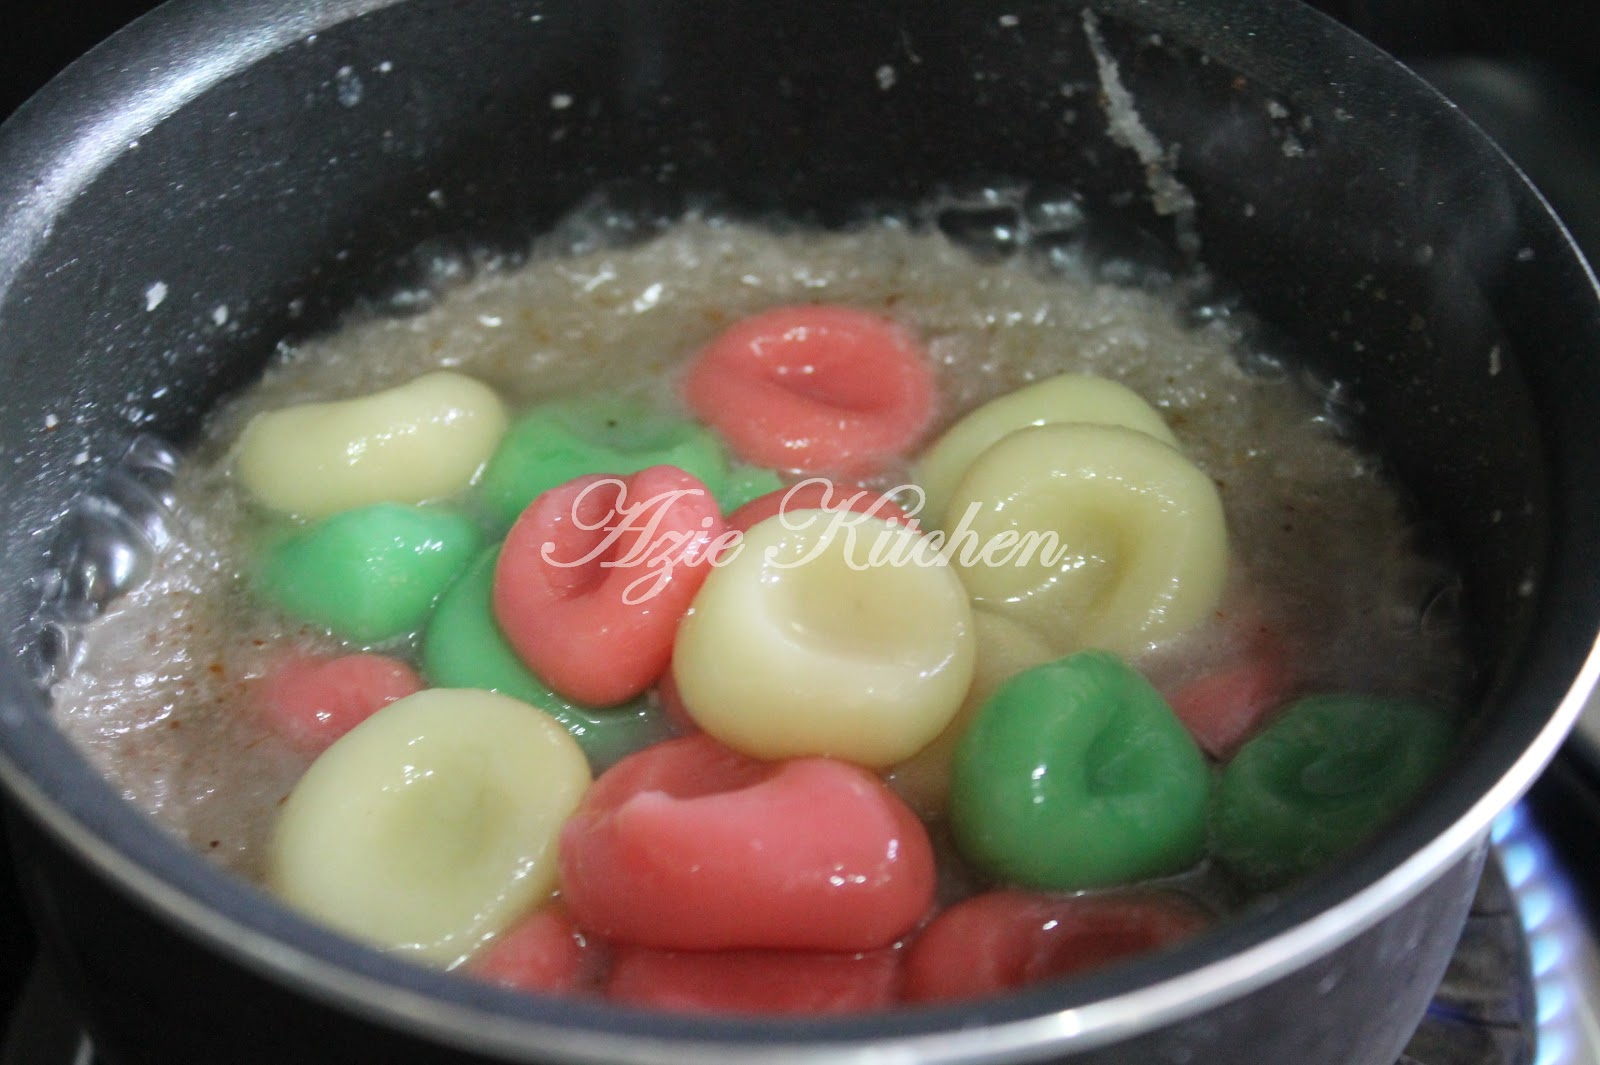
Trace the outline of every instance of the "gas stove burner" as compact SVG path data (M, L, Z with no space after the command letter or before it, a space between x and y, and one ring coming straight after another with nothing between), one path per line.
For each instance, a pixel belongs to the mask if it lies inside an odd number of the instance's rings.
M1536 1021L1538 1053L1533 1065L1596 1065L1600 1058L1600 942L1574 887L1550 842L1543 836L1526 806L1518 806L1501 817L1494 826L1494 838L1506 881L1517 908L1520 927L1526 937Z
M1600 1003L1600 949L1552 850L1522 806L1503 816L1494 826L1494 846L1459 945L1430 1008L1397 1065L1593 1065L1600 1062L1600 1019L1593 1012ZM0 1055L0 1065L96 1065L98 1061L47 964L35 968Z

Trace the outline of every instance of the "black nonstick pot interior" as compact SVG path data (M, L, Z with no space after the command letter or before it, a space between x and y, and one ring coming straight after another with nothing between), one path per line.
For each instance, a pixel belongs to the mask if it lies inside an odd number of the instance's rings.
M81 61L0 130L0 611L8 641L0 704L0 769L30 820L21 830L39 857L31 887L111 1033L140 1024L122 1000L141 986L140 1009L171 1005L150 979L182 984L193 1012L258 1033L242 1060L287 1060L308 1025L341 1053L379 1038L392 1060L428 1060L435 1044L515 1057L708 1057L713 1045L888 1046L932 1058L987 1052L1018 1058L1089 1048L1176 1023L1178 1033L1101 1059L1129 1061L1266 1031L1244 1060L1286 1060L1344 1023L1357 1045L1382 1048L1399 1037L1307 1013L1316 1040L1273 1037L1267 1003L1185 1031L1181 1022L1311 963L1472 855L1492 815L1528 783L1578 709L1600 618L1599 320L1593 279L1543 204L1492 146L1421 82L1329 21L1292 3L1109 0L1087 16L1076 4L635 2L177 0ZM999 181L1077 192L1109 228L1204 262L1314 378L1342 381L1341 403L1412 495L1432 537L1461 567L1480 706L1449 774L1406 820L1346 864L1172 954L981 1005L819 1024L673 1018L516 996L384 959L312 927L205 865L121 803L52 730L38 670L54 653L32 620L51 568L52 528L74 498L142 432L183 443L218 399L250 381L282 339L324 330L353 305L429 279L417 273L440 251L477 247L517 250L599 189L634 226L703 197L737 212L843 225L874 204L906 204ZM189 957L230 959L265 984L196 983ZM1423 934L1392 973L1437 969L1454 934ZM1365 995L1331 994L1329 1011L1396 999L1422 1001L1369 973ZM1418 912L1447 926L1465 899ZM357 1036L334 1035L347 1011L367 1018ZM162 957L109 962L110 946ZM1117 119L1122 86L1139 117Z

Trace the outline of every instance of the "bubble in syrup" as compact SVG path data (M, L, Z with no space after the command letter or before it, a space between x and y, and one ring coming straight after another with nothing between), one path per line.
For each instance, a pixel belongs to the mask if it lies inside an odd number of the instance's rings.
M991 262L1001 260L1015 253L1023 239L1021 220L1015 207L955 207L939 212L936 222L938 228L954 242L968 251L981 261Z
M1070 192L1042 189L1029 191L1024 202L1024 217L1030 229L1037 233L1051 232L1055 233L1074 232L1082 228L1085 222L1085 214L1081 201Z

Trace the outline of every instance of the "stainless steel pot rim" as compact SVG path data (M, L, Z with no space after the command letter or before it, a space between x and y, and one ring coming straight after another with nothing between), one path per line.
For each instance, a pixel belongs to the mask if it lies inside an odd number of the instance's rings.
M1528 788L1570 730L1600 678L1599 639L1554 712L1506 771L1443 831L1363 889L1296 925L1222 958L1113 996L1072 1008L987 1025L956 1009L937 1012L952 1021L943 1027L907 1024L908 1032L861 1039L841 1025L838 1036L785 1041L781 1025L771 1028L759 1053L781 1062L999 1062L1033 1060L1065 1049L1083 1050L1181 1019L1238 998L1330 952L1416 897L1444 868L1482 843L1494 818ZM114 847L39 786L4 749L0 749L0 780L23 808L98 871L155 911L229 957L278 980L300 983L325 1000L402 1031L515 1060L534 1055L574 1062L727 1063L748 1059L750 1044L699 1036L665 1038L519 1017L404 988L287 941L203 901ZM182 32L123 40L119 84L103 86L92 98L106 105L69 139L25 154L23 167L0 178L0 202L10 205L0 221L0 292L49 230L40 205L63 200L97 174L126 145L208 87L294 41L402 0L340 0L312 5L301 0L245 0L229 7L227 42L208 41L205 0L179 0L158 15L163 29ZM0 150L13 149L14 122L0 132ZM0 727L18 707L0 704ZM206 876L225 877L194 859ZM22 185L34 173L47 179Z

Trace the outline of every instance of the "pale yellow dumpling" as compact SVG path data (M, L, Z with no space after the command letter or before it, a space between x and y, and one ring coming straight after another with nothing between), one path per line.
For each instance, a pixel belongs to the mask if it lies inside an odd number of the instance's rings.
M414 504L451 495L467 487L496 448L508 422L503 403L492 389L472 378L449 371L437 371L384 391L343 401L302 404L256 415L244 429L233 455L234 471L247 491L261 504L308 520L379 502Z
M974 460L985 450L1005 436L1022 428L1050 424L1076 423L1120 426L1142 432L1175 447L1178 443L1158 411L1136 393L1116 381L1092 375L1060 374L998 397L978 407L951 427L923 453L914 470L914 479L924 492L926 503L921 517L934 526L954 525L960 514L949 512L950 497Z
M1227 532L1216 484L1179 451L1142 432L1111 426L1061 424L1019 429L984 451L966 472L954 494L951 508L965 515L947 550L976 604L1030 626L1048 638L1060 654L1089 646L1128 656L1181 633L1211 615L1220 599L1228 564Z
M962 703L974 672L974 636L967 594L955 574L919 534L899 524L851 513L796 511L769 518L747 532L735 557L712 572L679 629L673 660L674 676L687 709L704 731L735 750L764 759L827 754L873 768L895 764L925 746L944 729Z
M413 954L448 967L466 960L486 939L503 930L556 887L558 833L591 782L587 759L565 729L536 707L496 693L467 689L428 689L387 705L324 751L297 784L279 816L270 851L269 885L286 901L340 931L385 949Z

